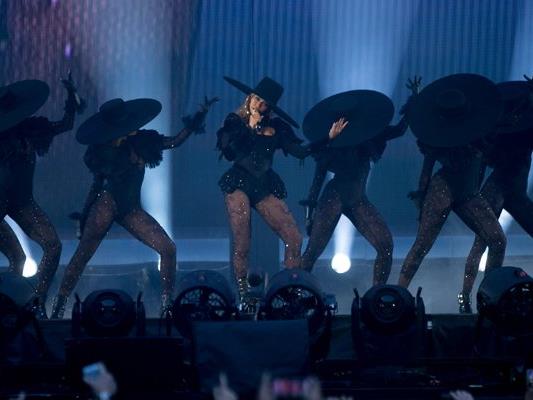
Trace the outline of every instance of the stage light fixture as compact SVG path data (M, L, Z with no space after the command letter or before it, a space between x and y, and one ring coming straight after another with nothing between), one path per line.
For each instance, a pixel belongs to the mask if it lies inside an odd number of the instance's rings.
M510 336L519 336L533 333L533 279L521 268L508 266L495 269L487 273L480 285L477 295L477 305L480 321L486 318L493 323L498 333Z
M393 334L409 327L416 319L416 303L414 298L407 289L394 285L379 285L373 287L365 293L361 300L361 318L363 323L371 329L387 334Z
M303 319L307 320L311 337L322 329L326 321L330 311L324 300L325 296L316 277L307 271L300 269L286 269L272 276L267 286L263 303L261 307L260 312L265 319L274 320L280 320Z
M352 303L351 315L352 329L352 336L354 351L358 358L362 360L380 360L392 363L402 363L414 356L421 356L425 353L424 339L427 325L424 303L421 296L421 287L417 292L415 299L406 288L395 285L376 285L367 291L361 299L358 293L354 290L355 297Z
M192 337L192 323L200 321L226 321L230 320L236 311L234 295L229 284L223 275L215 271L209 270L197 270L186 275L178 282L177 289L177 296L174 302L172 312L173 320L176 327L183 336L188 338Z
M143 304L139 295L136 303L128 294L121 290L109 289L91 292L82 303L78 296L74 306L72 316L72 322L73 336L78 336L82 327L88 335L96 337L110 337L127 336L131 331L137 322L137 334L141 336L144 332L145 313Z

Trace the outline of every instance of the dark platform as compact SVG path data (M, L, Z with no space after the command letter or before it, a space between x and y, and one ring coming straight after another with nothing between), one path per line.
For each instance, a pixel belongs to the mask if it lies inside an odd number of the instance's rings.
M496 336L489 323L483 326L477 346L475 342L475 316L437 314L428 316L428 324L423 343L418 343L420 353L415 357L407 357L405 362L390 362L370 357L364 361L353 352L350 316L342 315L334 317L330 346L327 358L312 365L312 369L322 380L325 393L331 395L349 395L359 399L439 399L451 389L466 388L477 394L476 399L522 398L525 387L523 378L527 352L531 353L530 340L522 341L503 339ZM172 329L171 337L167 336L165 327L158 319L147 320L146 338L111 339L103 346L97 344L96 352L105 351L122 353L126 364L146 378L134 377L135 371L128 374L137 380L136 394L144 393L145 398L194 398L201 395L195 392L196 380L189 343L180 339L176 329ZM0 367L0 398L8 398L23 389L30 395L58 398L87 397L88 393L84 387L76 383L79 373L70 361L66 364L65 351L65 340L71 336L69 320L41 322L41 326L47 349L47 355L36 362ZM173 373L175 377L175 388L167 390L164 381L172 381ZM162 380L158 390L154 382L158 376ZM398 343L399 350L407 351L405 347ZM141 349L142 346L152 346L151 350ZM144 380L146 391L142 390ZM159 375L165 370L166 376ZM121 383L117 373L119 388ZM129 393L127 398L134 398Z

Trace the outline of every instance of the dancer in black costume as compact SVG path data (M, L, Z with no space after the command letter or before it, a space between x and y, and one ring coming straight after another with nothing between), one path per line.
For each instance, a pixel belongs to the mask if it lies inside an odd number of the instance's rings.
M39 318L46 318L44 306L47 291L58 266L61 250L61 243L48 217L33 198L33 178L37 156L42 156L46 154L55 136L72 129L76 110L82 111L84 104L77 94L70 73L68 78L62 81L67 91L64 116L61 121L53 122L44 117L30 117L45 103L49 93L48 84L35 80L22 81L0 88L0 160L0 218L9 215L32 240L36 241L43 250L43 255L38 268L38 283L35 291L39 300L37 312ZM19 253L19 245L14 239L12 231L3 229L1 242L8 243L12 254Z
M489 253L487 265L488 270L502 266L507 242L504 233L490 205L479 193L480 169L484 144L483 138L493 130L501 112L502 104L498 90L494 84L481 76L470 74L457 74L438 80L427 87L414 100L408 116L411 128L418 137L418 142L421 152L425 155L418 191L410 193L410 197L421 206L417 237L402 266L398 284L404 287L408 286L425 256L431 248L449 214L453 210L469 228L482 238L489 248ZM437 160L443 167L432 176L433 168Z
M257 211L272 229L285 243L284 265L288 268L299 267L302 238L295 221L283 199L287 196L284 183L279 176L272 170L273 156L276 150L281 149L286 154L302 159L327 143L328 139L310 146L302 146L300 140L289 125L298 126L291 118L276 105L283 92L283 86L269 78L265 78L253 89L230 78L224 78L231 84L248 95L240 108L226 117L223 127L217 133L218 138L217 147L228 161L234 161L233 166L220 178L219 185L224 193L233 238L232 245L232 257L242 307L247 307L249 287L246 276L248 271L248 258L250 247L250 213L252 207ZM336 137L345 125L345 121L337 121L330 129L329 138ZM277 114L280 118L274 117L273 113Z
M528 178L531 165L531 153L533 149L533 82L526 77L529 82L506 82L498 85L504 97L506 108L506 112L493 142L489 145L485 156L486 162L493 170L481 189L481 195L490 205L498 218L504 208L529 235L533 237L533 202L528 196ZM464 313L471 313L470 297L477 274L482 256L487 246L482 237L477 235L466 262L463 287L462 292L458 294L459 304L459 312Z
M366 196L366 186L372 162L377 162L381 157L388 141L403 135L408 127L405 115L407 102L400 112L403 116L397 125L389 126L373 138L355 146L328 147L316 154L316 171L307 200L300 203L308 208L306 225L310 238L306 249L302 257L302 267L310 272L316 261L327 245L342 214L346 216L375 249L377 253L374 266L373 285L385 284L389 276L392 263L393 242L391 233L379 212ZM334 176L327 184L317 204L317 200L328 170L334 172ZM416 77L406 85L415 95L418 91L420 80ZM360 112L362 119L366 114L375 115L376 114ZM344 133L342 138L346 139L348 133ZM365 101L357 101L357 106ZM316 206L316 213L312 212Z
M59 291L53 302L52 318L62 318L68 298L75 287L85 267L106 235L113 222L119 223L136 238L159 253L162 285L161 305L163 313L170 310L175 279L176 261L176 251L175 244L155 219L141 207L141 189L146 167L153 168L161 163L163 150L176 148L183 144L192 133L203 131L204 121L210 105L218 99L206 100L200 111L193 116L183 118L185 126L176 136L170 137L164 136L153 130L139 129L158 115L162 105L155 99L138 99L125 102L121 99L113 99L100 106L100 111L81 125L76 136L80 143L89 145L83 159L95 178L81 216L81 237L80 242L66 269Z
M8 272L16 273L18 275L22 275L26 258L24 251L15 233L6 221L4 220L0 222L0 252L4 254L8 260L9 264L8 268Z

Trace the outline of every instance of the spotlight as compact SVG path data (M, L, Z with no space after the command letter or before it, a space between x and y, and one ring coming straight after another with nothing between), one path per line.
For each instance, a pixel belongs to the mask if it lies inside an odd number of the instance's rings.
M358 356L363 359L369 358L386 360L392 362L402 362L416 354L420 354L423 349L424 337L426 325L425 307L421 295L421 288L419 288L415 299L406 288L394 285L377 285L368 290L361 299L356 290L351 310L352 324L352 336L354 349Z
M111 289L92 292L82 303L78 296L73 309L72 322L73 336L78 336L83 327L88 335L96 337L110 337L127 336L130 332L137 322L137 333L141 336L144 332L144 327L145 315L143 303L141 301L141 295L138 296L137 303L126 293L120 290Z
M224 276L215 271L209 270L197 270L186 275L181 279L177 286L177 290L178 294L173 305L173 317L174 323L179 332L185 337L192 338L192 323L199 321L225 321L230 320L235 313L235 300L232 290Z
M331 266L337 273L341 274L347 272L351 267L351 261L349 257L345 254L341 253L336 253L338 254L335 254L331 262Z
M35 260L30 257L27 257L23 267L23 276L27 278L29 277L33 277L37 272L37 265L35 261Z
M509 266L495 269L487 274L481 283L477 295L477 306L480 320L485 318L492 322L499 333L510 336L516 336L533 333L533 278L528 275L523 269Z

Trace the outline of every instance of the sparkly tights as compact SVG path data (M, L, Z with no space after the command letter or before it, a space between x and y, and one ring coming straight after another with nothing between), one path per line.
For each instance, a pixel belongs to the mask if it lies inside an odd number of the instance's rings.
M533 201L528 197L526 192L510 190L505 190L492 173L481 190L481 194L491 206L496 216L499 217L503 209L507 210L515 220L529 235L533 237ZM485 242L481 236L477 235L468 257L465 266L465 271L463 287L463 293L470 294L472 290L477 274L482 256L487 246Z
M4 254L8 260L9 264L8 271L13 272L19 275L22 275L24 264L26 260L26 256L16 235L7 222L4 219L0 224L0 252Z
M36 294L40 297L45 296L56 271L58 266L62 248L59 238L52 224L47 216L35 201L32 199L24 205L7 207L5 201L0 208L0 215L3 219L4 215L9 215L31 239L35 241L43 250L43 254L38 269L38 283L36 289ZM14 260L13 269L18 273L22 273L22 268L24 264L25 258L24 254L14 233L9 227L4 220L0 232L0 237L1 249L11 261L11 257L15 257Z
M310 271L329 241L340 218L341 214L345 215L366 240L373 246L377 253L374 266L373 284L385 284L389 276L392 263L393 242L391 233L379 212L363 193L358 199L344 200L332 180L327 185L318 203L314 218L312 230L307 247L302 257L302 267Z
M79 244L73 256L68 265L59 290L60 295L68 297L75 287L85 267L106 235L113 222L116 221L140 241L156 251L160 256L162 286L164 294L171 294L174 287L176 264L176 249L174 243L155 219L140 207L135 208L124 215L118 215L116 204L111 193L102 190L98 195L89 212Z
M284 241L285 245L284 263L287 268L299 267L301 261L300 254L302 242L302 237L292 216L285 202L272 195L265 198L255 205L256 210L276 234ZM241 278L247 276L251 235L250 218L251 207L249 198L243 191L235 190L234 192L225 194L225 201L230 223L233 238L232 245L232 249L233 263L236 277Z
M506 244L506 238L496 216L488 202L479 194L459 204L454 204L453 195L445 179L438 173L432 177L422 207L417 236L415 242L409 252L403 264L398 284L404 287L408 286L425 256L430 250L451 210L455 212L466 225L487 244L489 250L487 262L487 269L499 267L503 264Z

